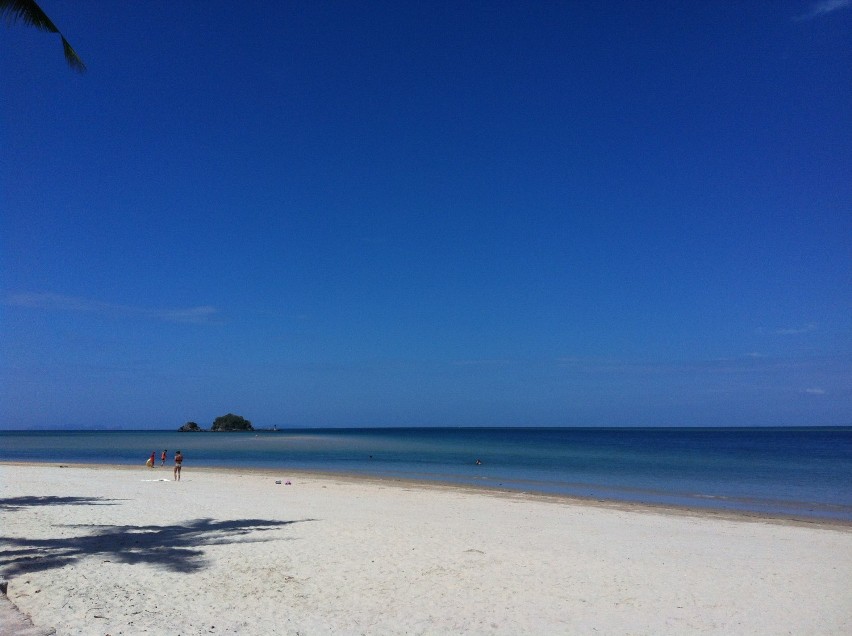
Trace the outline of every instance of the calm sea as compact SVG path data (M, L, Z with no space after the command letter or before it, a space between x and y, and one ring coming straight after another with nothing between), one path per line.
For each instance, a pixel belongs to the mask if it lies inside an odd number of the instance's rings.
M852 520L852 427L817 428L485 428L293 429L247 433L181 433L170 431L0 431L0 460L63 463L105 463L142 465L152 452L183 450L186 472L195 467L256 467L280 470L283 477L291 469L418 479L621 501L683 505L693 507L786 515L811 518Z

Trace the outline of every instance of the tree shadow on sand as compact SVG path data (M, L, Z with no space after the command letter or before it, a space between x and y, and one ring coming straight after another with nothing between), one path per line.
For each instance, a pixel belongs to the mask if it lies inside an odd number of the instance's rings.
M99 497L85 497L69 496L65 497L55 496L23 496L19 497L0 498L0 511L13 511L31 507L61 505L119 505L113 502L125 501L124 500L110 499Z
M100 558L105 562L154 565L174 572L189 573L203 569L207 564L202 547L242 542L262 542L276 539L242 538L251 533L262 532L310 520L286 521L251 519L220 521L209 519L198 519L180 524L161 526L70 525L63 527L93 529L89 535L43 539L32 539L12 537L0 537L0 575L11 577L26 573L58 568L85 558Z

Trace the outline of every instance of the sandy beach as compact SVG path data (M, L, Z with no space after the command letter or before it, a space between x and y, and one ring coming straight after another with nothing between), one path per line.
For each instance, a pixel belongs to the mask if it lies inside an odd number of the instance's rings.
M0 464L0 578L8 580L8 597L41 633L72 634L589 634L782 634L852 634L852 527L836 524L817 524L610 505L438 486L300 474L203 470L187 466L180 483L173 482L171 468L92 467ZM16 629L7 618L2 633Z

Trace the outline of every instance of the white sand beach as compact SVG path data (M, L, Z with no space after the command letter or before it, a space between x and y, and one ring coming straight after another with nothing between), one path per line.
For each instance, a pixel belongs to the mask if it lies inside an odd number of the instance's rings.
M184 469L182 482L173 482L171 468L83 467L0 464L0 577L8 580L8 597L40 629L55 629L56 634L461 634L852 634L852 527L801 523L578 502L562 499L313 475Z

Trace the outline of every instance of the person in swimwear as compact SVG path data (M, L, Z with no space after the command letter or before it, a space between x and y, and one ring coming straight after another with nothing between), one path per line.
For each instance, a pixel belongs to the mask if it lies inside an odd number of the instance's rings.
M151 456L146 462L146 466L150 467L148 468L153 468L155 460L155 452L152 452Z
M164 450L161 455L161 466L164 466L167 456L167 450Z
M179 449L174 456L175 463L174 472L174 481L180 481L182 463L183 459L182 453Z

